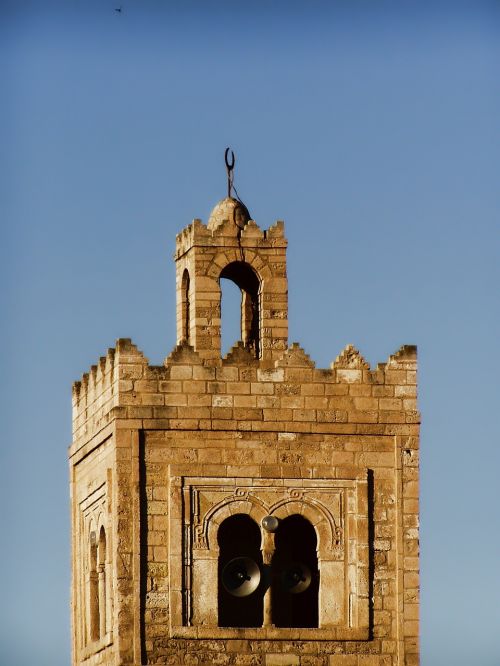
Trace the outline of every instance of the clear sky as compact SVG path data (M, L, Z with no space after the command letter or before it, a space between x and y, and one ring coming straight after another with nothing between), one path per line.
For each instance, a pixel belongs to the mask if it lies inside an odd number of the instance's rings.
M289 241L290 341L298 340L320 367L327 367L347 343L354 343L372 364L384 360L404 343L419 345L419 397L422 414L422 641L422 666L496 666L500 663L499 482L499 331L500 3L482 1L239 1L68 0L64 2L4 0L0 4L0 173L2 356L1 404L4 412L1 445L0 663L10 666L67 666L69 662L69 517L67 447L71 440L71 385L120 337L132 337L153 363L159 364L175 345L174 267L172 257L176 233L198 216L206 221L213 205L225 195L224 148L231 144L237 155L235 183L256 222L263 227L284 218Z

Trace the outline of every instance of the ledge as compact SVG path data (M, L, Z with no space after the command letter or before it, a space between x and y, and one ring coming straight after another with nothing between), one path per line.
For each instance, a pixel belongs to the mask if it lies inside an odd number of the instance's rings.
M279 640L330 641L334 640L343 641L361 641L370 640L370 633L368 628L350 628L337 626L314 628L279 628L274 626L258 628L239 628L207 626L170 626L170 637L175 638L198 639L242 639L265 640Z

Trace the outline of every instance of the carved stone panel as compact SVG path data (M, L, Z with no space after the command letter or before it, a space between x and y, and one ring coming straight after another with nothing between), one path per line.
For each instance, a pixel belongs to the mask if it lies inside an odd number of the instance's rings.
M368 524L366 471L331 469L332 477L299 479L283 477L256 479L244 476L245 468L241 467L241 476L227 477L197 477L184 475L185 468L171 466L170 471L170 600L171 636L230 637L234 635L251 637L316 638L354 640L368 638ZM275 516L278 520L297 514L307 519L316 531L318 563L320 572L319 603L319 628L307 629L266 627L235 629L217 626L218 528L225 519L235 514L247 514L260 526L264 516ZM262 549L265 558L265 531L262 529Z
M75 562L76 573L78 584L75 588L75 602L84 612L80 613L79 624L76 628L78 637L78 648L82 654L87 656L101 650L112 643L112 628L111 624L112 608L112 591L109 560L109 546L106 554L106 535L109 539L108 518L108 507L109 499L106 481L96 482L89 487L87 496L79 502L78 527L78 539L77 543L78 557ZM91 555L95 551L95 562ZM97 620L98 626L93 626Z

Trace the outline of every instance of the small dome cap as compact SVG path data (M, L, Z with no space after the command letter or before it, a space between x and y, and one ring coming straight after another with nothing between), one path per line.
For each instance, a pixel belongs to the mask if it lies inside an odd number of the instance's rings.
M226 198L217 203L210 215L208 222L207 227L212 230L218 227L224 220L228 220L234 223L238 228L242 229L248 222L251 218L248 210L242 202L232 197L226 197Z

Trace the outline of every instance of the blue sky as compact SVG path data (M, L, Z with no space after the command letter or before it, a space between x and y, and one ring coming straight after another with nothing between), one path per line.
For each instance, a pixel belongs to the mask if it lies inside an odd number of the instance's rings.
M45 1L4 0L0 5L0 194L2 294L1 397L4 410L0 479L2 535L0 663L12 666L63 666L69 663L69 528L67 447L71 439L71 385L120 337L132 337L153 363L160 363L175 345L174 236L196 216L207 220L211 208L225 193L224 148L231 144L237 156L235 184L257 223L264 227L284 218L289 241L290 341L298 340L320 367L326 367L348 342L356 345L371 363L385 360L405 342L419 346L419 397L422 414L422 666L493 666L499 663L498 627L500 622L498 487L499 267L500 5L496 2L333 1L275 2Z

